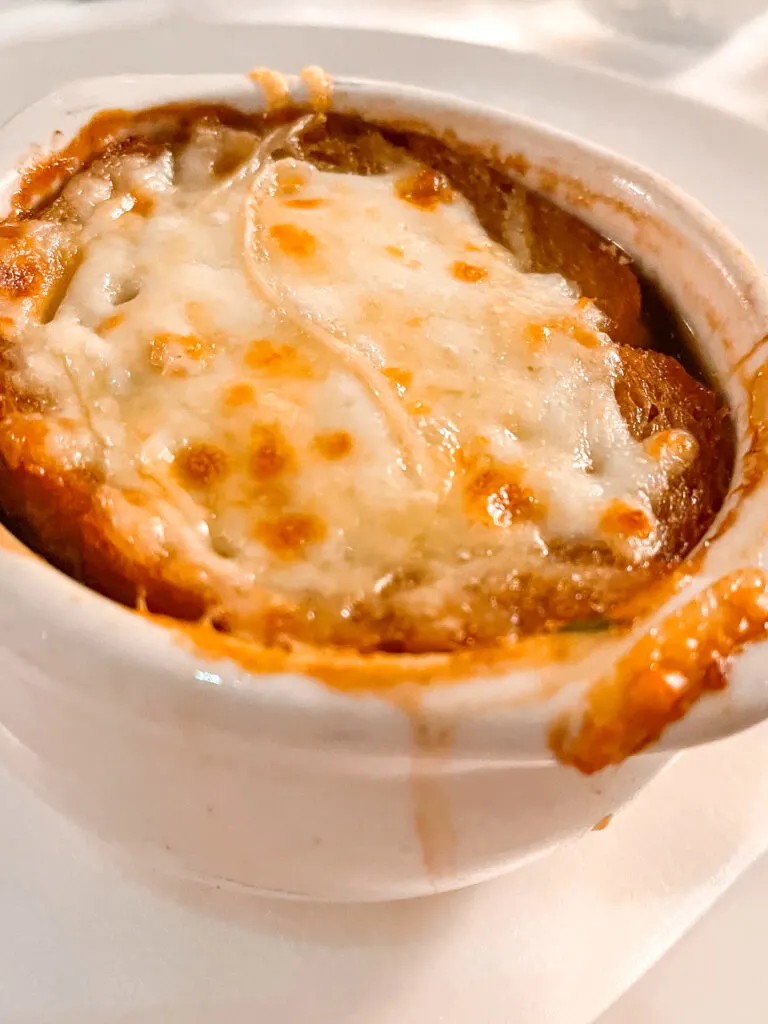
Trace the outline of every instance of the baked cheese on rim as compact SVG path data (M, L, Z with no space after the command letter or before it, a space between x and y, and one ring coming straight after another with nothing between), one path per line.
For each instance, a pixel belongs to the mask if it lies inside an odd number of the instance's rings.
M12 430L36 430L45 465L91 472L94 501L112 529L148 564L180 566L228 626L261 636L260 617L277 609L302 618L301 636L344 637L345 625L369 616L430 623L437 635L464 635L480 604L496 606L498 581L569 574L568 551L596 551L600 562L628 573L654 559L661 541L654 504L697 454L696 439L684 429L667 430L642 441L633 436L614 393L623 365L596 304L558 274L531 273L508 249L489 237L471 204L439 172L403 152L384 173L364 174L322 168L304 157L297 142L310 117L278 128L266 139L202 123L182 149L150 145L118 150L71 177L50 212L0 229L0 327L22 357L11 373L14 391L37 399L13 414ZM31 259L46 287L13 288Z

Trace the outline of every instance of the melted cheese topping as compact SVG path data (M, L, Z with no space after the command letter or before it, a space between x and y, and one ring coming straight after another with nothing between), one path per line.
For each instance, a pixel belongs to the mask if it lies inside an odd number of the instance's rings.
M229 609L266 592L292 602L329 602L342 618L360 601L383 593L397 580L415 588L421 611L444 608L446 597L500 569L535 572L553 544L605 547L623 565L652 557L659 541L651 503L690 455L690 436L680 431L649 448L633 439L613 396L620 360L595 307L558 276L522 273L509 251L489 239L468 203L430 170L414 163L374 177L328 172L291 157L247 161L225 179L215 174L216 147L211 130L199 132L177 161L168 152L128 154L73 178L63 195L73 223L28 222L21 243L53 253L77 242L80 261L54 313L0 288L0 313L26 355L18 387L49 395L47 455L64 467L96 466L102 481L98 496L114 527L146 556L181 559L196 568Z

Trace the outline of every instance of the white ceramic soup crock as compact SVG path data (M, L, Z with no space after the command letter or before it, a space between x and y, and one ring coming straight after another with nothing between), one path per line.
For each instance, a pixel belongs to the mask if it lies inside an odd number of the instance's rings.
M768 488L755 462L765 438L756 419L761 398L760 339L768 329L768 298L761 272L704 210L654 173L526 119L415 88L341 79L333 83L332 107L381 120L425 124L510 157L519 176L542 188L634 255L665 289L702 344L702 356L719 380L735 411L739 449L733 492L720 518L725 526L672 593L628 634L575 641L555 660L517 658L454 677L443 658L386 661L376 683L351 659L337 671L345 686L328 685L310 667L207 653L188 634L130 611L86 589L28 552L7 533L0 544L0 724L11 766L46 799L139 867L161 870L243 890L322 900L387 900L461 887L512 868L581 833L634 796L661 768L677 749L744 728L768 714L768 646L756 642L731 660L727 689L701 698L650 750L588 776L560 763L550 754L550 727L566 711L577 717L587 707L591 686L612 671L622 655L713 582L738 570L759 570ZM222 100L248 110L264 109L265 93L244 75L115 77L71 83L12 119L0 129L0 214L17 182L25 158L60 147L100 109L136 109L176 100ZM287 79L298 101L308 99L301 79ZM386 688L386 663L400 684Z

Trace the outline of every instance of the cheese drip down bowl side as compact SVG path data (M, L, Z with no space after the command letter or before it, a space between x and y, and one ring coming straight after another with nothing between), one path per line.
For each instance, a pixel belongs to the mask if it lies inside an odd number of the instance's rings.
M765 484L763 479L768 389L760 370L768 304L762 274L704 210L656 175L551 129L490 109L408 87L337 79L333 84L332 109L390 123L428 128L509 161L510 170L626 249L664 288L699 340L702 358L731 403L737 432L737 466L731 491L709 537L627 633L559 636L524 643L504 656L281 654L129 610L92 592L33 555L6 531L0 547L0 627L6 667L0 687L0 721L7 760L41 795L134 864L217 884L308 899L371 900L410 897L458 887L501 873L586 830L630 799L679 749L750 726L768 712L761 633ZM217 101L252 112L266 107L266 93L244 75L116 77L72 83L21 113L0 129L0 213L4 215L29 153L60 148L103 109L135 110L176 101ZM678 673L678 695L659 706L651 669L662 647ZM287 79L290 96L301 104L309 98L304 81ZM698 654L681 656L680 640L698 637Z

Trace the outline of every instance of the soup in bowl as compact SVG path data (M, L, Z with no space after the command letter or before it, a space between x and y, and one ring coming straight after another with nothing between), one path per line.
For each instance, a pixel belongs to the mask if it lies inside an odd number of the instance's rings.
M764 716L760 654L768 613L762 567L764 281L759 271L708 214L666 182L610 154L511 115L407 87L338 80L310 68L295 79L260 70L248 76L122 77L74 84L16 117L0 134L6 167L0 240L0 509L5 517L3 640L14 667L0 691L0 712L17 766L52 800L128 855L203 879L312 898L383 899L455 887L502 871L595 824L655 774L674 749L740 728Z

